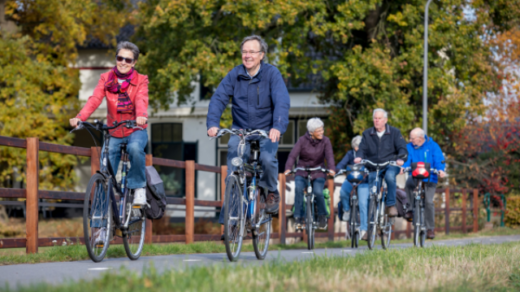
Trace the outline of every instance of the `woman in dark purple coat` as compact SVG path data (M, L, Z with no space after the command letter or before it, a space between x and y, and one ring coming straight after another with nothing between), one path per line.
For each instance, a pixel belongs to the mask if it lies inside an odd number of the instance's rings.
M332 147L329 138L324 137L324 123L318 118L313 118L308 121L307 126L308 132L298 140L290 154L286 163L285 170L286 176L293 167L297 158L299 157L297 167L308 167L313 168L321 166L325 169L325 159L327 163L327 167L330 171L330 175L334 175L335 164ZM323 193L326 176L323 172L316 171L311 174L313 187L313 192L317 201L319 228L325 228L327 224L327 213ZM304 224L305 212L303 209L303 200L304 190L307 186L307 173L303 171L297 171L295 179L295 210L294 215L298 229Z

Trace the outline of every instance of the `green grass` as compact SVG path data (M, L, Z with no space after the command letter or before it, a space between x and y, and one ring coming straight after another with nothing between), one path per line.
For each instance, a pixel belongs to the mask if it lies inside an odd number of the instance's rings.
M9 253L10 249L4 249L0 254L0 265L5 265L29 263L59 262L85 260L89 259L86 249L83 245L69 245L67 246L58 246L39 249L40 253L27 255L23 254L23 249L18 250L17 252ZM208 253L225 253L225 246L219 242L197 242L189 245L183 244L157 244L145 245L143 251L142 256L153 256L158 255L181 254ZM490 231L485 231L477 233L442 235L438 235L436 240L464 238L480 236L488 236L511 235L520 234L520 229L502 228L497 228ZM314 248L339 248L350 247L350 241L340 240L342 241L324 242L317 242ZM123 245L113 245L108 248L107 258L127 257ZM274 244L270 245L270 250L307 249L306 242L297 242L299 243L286 245ZM244 244L242 251L253 251L253 246L250 244ZM410 239L404 240L395 240L391 243L412 243ZM360 245L366 245L366 241L360 241Z
M433 247L422 249L413 248L384 251L378 250L347 257L315 257L309 260L294 262L273 261L261 266L253 266L245 267L239 264L229 264L198 267L181 270L169 270L163 273L156 272L152 266L144 269L143 273L137 273L122 269L92 281L69 282L58 286L40 284L16 290L22 292L49 291L144 291L152 289L156 291L301 291L318 291L322 292L335 291L518 291L520 287L520 242L512 242L498 245L485 245L475 244L459 247ZM15 291L5 287L1 291Z

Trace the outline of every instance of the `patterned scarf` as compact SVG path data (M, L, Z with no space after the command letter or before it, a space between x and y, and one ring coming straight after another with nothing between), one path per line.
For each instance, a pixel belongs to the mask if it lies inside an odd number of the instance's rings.
M137 76L137 72L132 68L127 74L123 74L118 71L116 66L110 71L108 80L105 84L105 89L112 93L118 93L118 97L117 110L118 113L133 113L134 109L134 106L127 92L131 80ZM119 84L118 79L122 79L125 81Z

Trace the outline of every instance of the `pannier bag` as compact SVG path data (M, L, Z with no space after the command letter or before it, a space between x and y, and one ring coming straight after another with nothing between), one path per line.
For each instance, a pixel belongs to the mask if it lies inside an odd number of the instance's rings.
M405 191L401 189L396 189L396 206L398 213L398 217L404 217L404 216L408 211L408 200L407 195Z
M330 195L330 191L327 189L329 188L324 188L323 192L326 210L327 212L327 218L331 217L330 216L330 199L331 201ZM303 196L303 205L302 207L305 215L306 207L306 196ZM295 212L295 206L294 203L291 209L292 214L296 213Z
M146 194L148 206L145 209L145 214L148 219L159 219L163 217L166 207L167 203L164 188L164 184L157 171L153 166L146 166L146 173L147 183Z

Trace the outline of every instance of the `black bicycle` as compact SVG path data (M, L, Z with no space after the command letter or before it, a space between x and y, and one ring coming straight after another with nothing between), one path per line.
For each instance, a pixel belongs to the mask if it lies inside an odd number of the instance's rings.
M349 202L350 206L349 233L351 241L351 248L358 248L359 244L360 236L360 224L359 199L357 193L358 186L363 182L368 174L368 171L360 165L358 164L356 165L351 165L347 166L347 169L343 169L338 172L335 177L347 173L346 179L351 183L353 188L351 193Z
M430 180L430 173L439 174L438 170L430 168L430 163L412 163L411 166L403 169L405 173L406 172L412 171L412 177L415 183L416 187L413 193L414 200L413 205L414 214L413 221L414 231L413 236L414 246L419 247L425 247L426 236L427 232L425 222L425 188L424 179Z
M330 171L321 167L309 168L305 168L299 167L290 171L287 175L292 174L299 170L307 172L307 187L305 191L306 208L305 206L306 215L305 230L307 234L307 241L308 249L310 250L314 249L315 237L315 231L318 227L318 212L317 207L316 198L313 193L311 172L316 171L320 171L327 174Z
M268 250L271 231L272 216L266 212L266 205L268 190L258 186L258 181L262 175L262 169L259 161L260 153L260 143L254 136L268 138L268 134L262 130L238 130L220 129L216 137L219 138L225 134L235 135L240 138L237 151L238 153L237 157L233 158L231 164L237 168L232 174L227 177L226 184L224 210L224 241L228 258L231 261L237 261L240 255L243 239L248 233L252 233L254 251L257 259L264 260ZM249 145L250 150L248 163L244 156Z
M93 175L89 181L85 195L83 213L84 240L90 258L95 262L101 262L105 256L112 238L117 235L115 230L120 230L127 256L132 260L137 260L141 254L144 243L146 224L145 212L141 206L133 205L133 194L127 187L126 175L128 168L128 154L126 150L127 143L122 143L120 147L122 162L121 181L117 182L116 178L117 166L112 166L108 158L110 137L109 130L122 126L131 129L135 128L143 130L132 120L116 122L110 127L96 120L93 124L86 122L79 122L78 127L72 130L86 129L92 135L89 128L104 132L104 147L101 158L100 171Z

